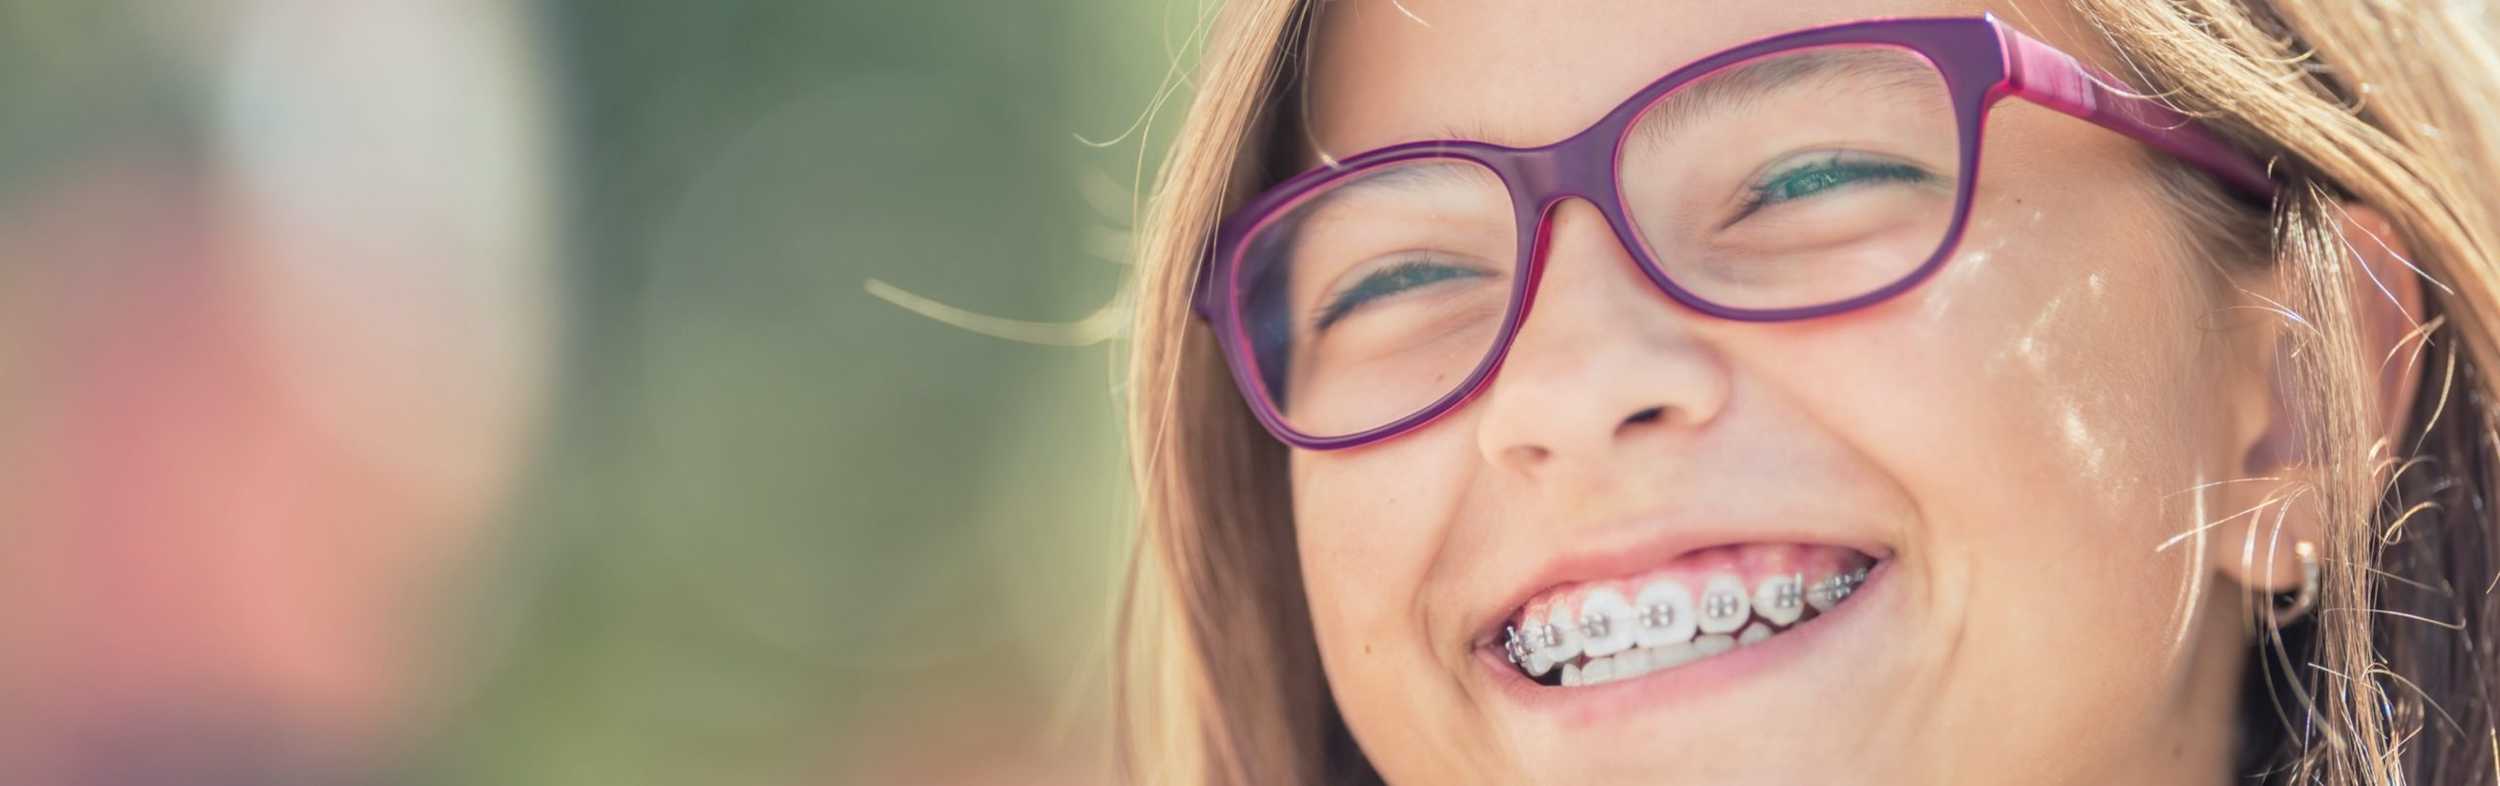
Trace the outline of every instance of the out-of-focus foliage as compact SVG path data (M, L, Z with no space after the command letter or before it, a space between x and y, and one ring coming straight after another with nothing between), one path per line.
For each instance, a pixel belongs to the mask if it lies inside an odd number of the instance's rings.
M933 321L867 296L870 278L976 312L1039 322L1082 320L1117 293L1140 142L1092 148L1078 137L1117 138L1147 106L1166 71L1164 35L1185 35L1195 7L1103 2L711 3L612 0L555 4L545 13L562 60L576 194L570 359L538 492L518 530L521 578L497 597L517 604L482 704L458 728L453 782L531 784L1098 782L1105 622L1129 509L1119 467L1113 346L1062 348L1007 342Z
M183 373L179 401L235 390L233 406L133 423L218 422L235 434L154 458L128 488L213 486L229 443L257 444L269 429L235 411L306 424L280 445L361 439L521 446L509 451L302 453L301 466L409 477L408 487L491 496L418 506L386 483L314 520L391 554L391 528L457 525L365 595L348 592L368 563L336 560L297 530L220 529L174 514L149 523L213 542L254 533L297 562L220 566L227 549L181 551L244 597L320 598L358 642L396 641L337 702L395 718L336 729L340 749L381 750L382 782L471 785L1093 783L1104 780L1108 626L1131 517L1117 422L1118 342L1067 346L1006 340L909 311L872 294L870 282L985 316L1037 323L1078 322L1116 303L1138 183L1159 139L1136 131L1201 20L1190 0L666 1L428 2L0 0L0 254L0 306L163 288L245 339L170 322L166 336L84 343L83 324L162 310L147 299L94 311L21 310L0 345L0 468L52 463L51 422L124 422L89 386L46 381L100 346L158 346ZM161 270L195 272L220 286L57 250L55 212L100 216L73 237L115 237L121 210L69 210L74 195L132 204L165 199L134 216L176 215ZM0 482L1 511L39 511L0 530L81 558L42 566L58 574L114 564L79 507ZM431 36L358 39L376 62L440 65L446 91L409 105L326 30L396 30L371 15L425 20ZM320 712L261 712L249 677L193 675L250 710L220 724L298 747L334 745ZM478 275L475 243L452 231L435 247L409 203L472 220L491 198L486 231L520 262ZM14 761L68 761L42 717L0 718L0 778ZM36 603L27 615L1 600L1 643L70 638L44 621L110 608ZM329 476L295 473L274 448L265 471L273 511ZM267 182L289 198L328 193L324 222L269 219ZM372 328L446 365L414 365L355 341ZM354 376L394 407L340 405L331 382ZM104 449L67 471L111 480L125 468ZM339 238L381 243L379 257L309 252ZM266 369L255 341L324 362ZM146 728L146 695L95 713ZM518 422L452 416L479 394ZM372 170L333 163L413 151L428 157ZM41 677L0 654L0 692ZM271 374L303 383L263 397L255 380ZM174 647L130 658L174 662L193 654ZM198 614L209 637L244 630ZM111 263L117 278L66 275ZM325 621L271 610L311 631Z

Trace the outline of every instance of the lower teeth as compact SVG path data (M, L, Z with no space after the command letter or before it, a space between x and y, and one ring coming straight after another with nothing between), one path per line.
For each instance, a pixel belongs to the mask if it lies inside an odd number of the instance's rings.
M1746 629L1749 633L1734 635L1725 634L1703 635L1692 640L1659 647L1635 647L1607 657L1593 658L1578 656L1541 676L1531 676L1532 680L1549 687L1582 687L1629 679L1761 641L1786 630L1757 619ZM1567 679L1567 675L1576 675L1579 679Z

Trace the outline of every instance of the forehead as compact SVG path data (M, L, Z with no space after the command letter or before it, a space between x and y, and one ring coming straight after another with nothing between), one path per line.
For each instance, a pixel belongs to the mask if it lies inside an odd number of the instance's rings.
M1398 142L1458 136L1517 146L1551 143L1585 127L1628 96L1677 66L1747 41L1805 27L1883 17L1996 14L2013 24L2065 46L2061 32L2077 28L2061 10L1962 0L1538 0L1328 0L1315 21L1306 124L1316 150L1338 157Z

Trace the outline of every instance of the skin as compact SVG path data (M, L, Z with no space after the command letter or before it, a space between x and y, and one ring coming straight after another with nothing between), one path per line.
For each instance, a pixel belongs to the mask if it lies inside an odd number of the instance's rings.
M1548 265L1534 309L1490 389L1424 430L1357 450L1293 453L1291 479L1305 589L1331 693L1368 758L1393 783L1995 783L2018 771L2028 783L2220 783L2229 779L2248 591L2294 587L2290 540L2311 536L2296 517L2283 537L2234 514L2285 488L2279 481L2243 482L2252 448L2283 429L2270 398L2278 322L2252 305L2277 287L2259 266L2194 259L2166 228L2179 217L2159 196L2138 142L2018 100L1993 112L1972 223L1953 261L1925 285L1889 302L1838 317L1771 325L1718 321L1675 304L1648 282L1592 206L1568 201L1551 216ZM1741 516L1786 521L1838 516L1894 552L1877 637L1839 638L1725 685L1640 706L1591 728L1568 730L1497 691L1475 649L1481 621L1502 611L1555 555L1643 542L1667 526ZM1509 3L1345 0L1322 8L1310 88L1308 161L1468 129L1486 141L1525 147L1566 138L1669 69L1733 44L1800 27L1883 16L1992 13L2105 69L2115 59L2062 8L1907 1Z

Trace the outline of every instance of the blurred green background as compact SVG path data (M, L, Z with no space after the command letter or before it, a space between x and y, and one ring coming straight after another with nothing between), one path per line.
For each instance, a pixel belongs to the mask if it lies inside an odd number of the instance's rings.
M1078 138L1118 139L1150 103L1195 9L1148 2L697 3L613 0L552 5L546 15L565 58L577 201L572 380L526 527L529 609L476 722L463 730L461 784L759 783L830 782L1096 782L1108 604L1128 514L1113 392L1118 353L1109 345L1069 348L1011 342L948 326L867 296L870 278L972 311L1023 320L1077 322L1113 299L1127 271L1121 260L1140 151L1136 136L1099 149Z
M303 389L367 377L393 407L346 408L315 431L378 455L417 450L389 428L513 445L507 460L460 447L410 455L411 477L491 477L476 504L421 506L384 492L355 498L269 542L395 526L468 532L404 581L311 552L300 583L279 558L166 589L165 609L211 585L279 607L309 596L382 598L337 615L390 629L349 634L392 642L376 688L310 711L250 665L158 667L132 653L128 673L174 673L127 698L67 689L6 712L0 761L75 783L211 782L209 778L59 775L176 692L213 696L275 748L339 747L299 782L523 784L1105 783L1108 627L1133 515L1118 429L1120 343L1072 326L1119 304L1135 193L1179 111L1138 129L1199 28L1199 3L1134 0L426 2L0 0L0 241L0 334L0 466L51 465L81 419L120 420L105 383L60 383L105 341L85 325L129 322L28 303L111 303L185 268L226 284L164 288L248 323L294 297L335 322L289 322L231 341L175 328L128 342L183 357L364 335L321 325L402 324L416 339L318 354L338 364L198 372L175 385L189 401L271 374ZM134 552L79 544L108 525L239 542L275 517L190 515L173 490L220 477L222 458L131 460L143 447L62 469L114 489L87 496L2 485L27 564L118 571ZM432 205L523 241L491 264L437 265L471 250L428 220L377 235L375 263L318 254L319 265L263 265L288 238L349 239L402 204ZM100 651L68 619L111 619L118 609L63 601L58 577L0 585L18 607L20 653ZM56 238L126 237L121 208L157 192L200 209L167 211L204 226L152 268ZM1018 341L915 313L871 294L871 281L980 315L1043 325ZM338 222L264 220L272 181L326 196ZM431 399L510 389L513 423L428 413ZM298 782L284 756L242 767L233 751L190 755L188 767L259 772L234 782ZM419 105L359 69L383 60L442 83ZM103 514L94 497L162 494L175 515ZM205 606L166 614L197 621L203 640L256 635ZM301 413L329 396L237 395L237 410ZM44 658L28 653L0 689L61 679ZM243 444L283 430L239 416L174 420L229 424ZM408 159L378 176L319 164L388 154ZM68 208L96 182L132 182L97 211ZM291 115L267 107L308 93L355 96ZM320 153L285 173L256 151L307 147ZM302 725L367 715L386 719L334 734ZM97 219L100 230L61 229L55 210ZM275 63L267 91L236 63ZM464 289L440 282L452 267L490 283ZM328 284L310 294L289 285L270 268ZM205 566L224 552L201 548L168 563ZM472 333L480 312L522 328ZM410 551L383 538L371 565ZM443 358L451 373L419 372L416 357ZM99 282L63 271L137 270ZM332 593L372 576L385 590Z

